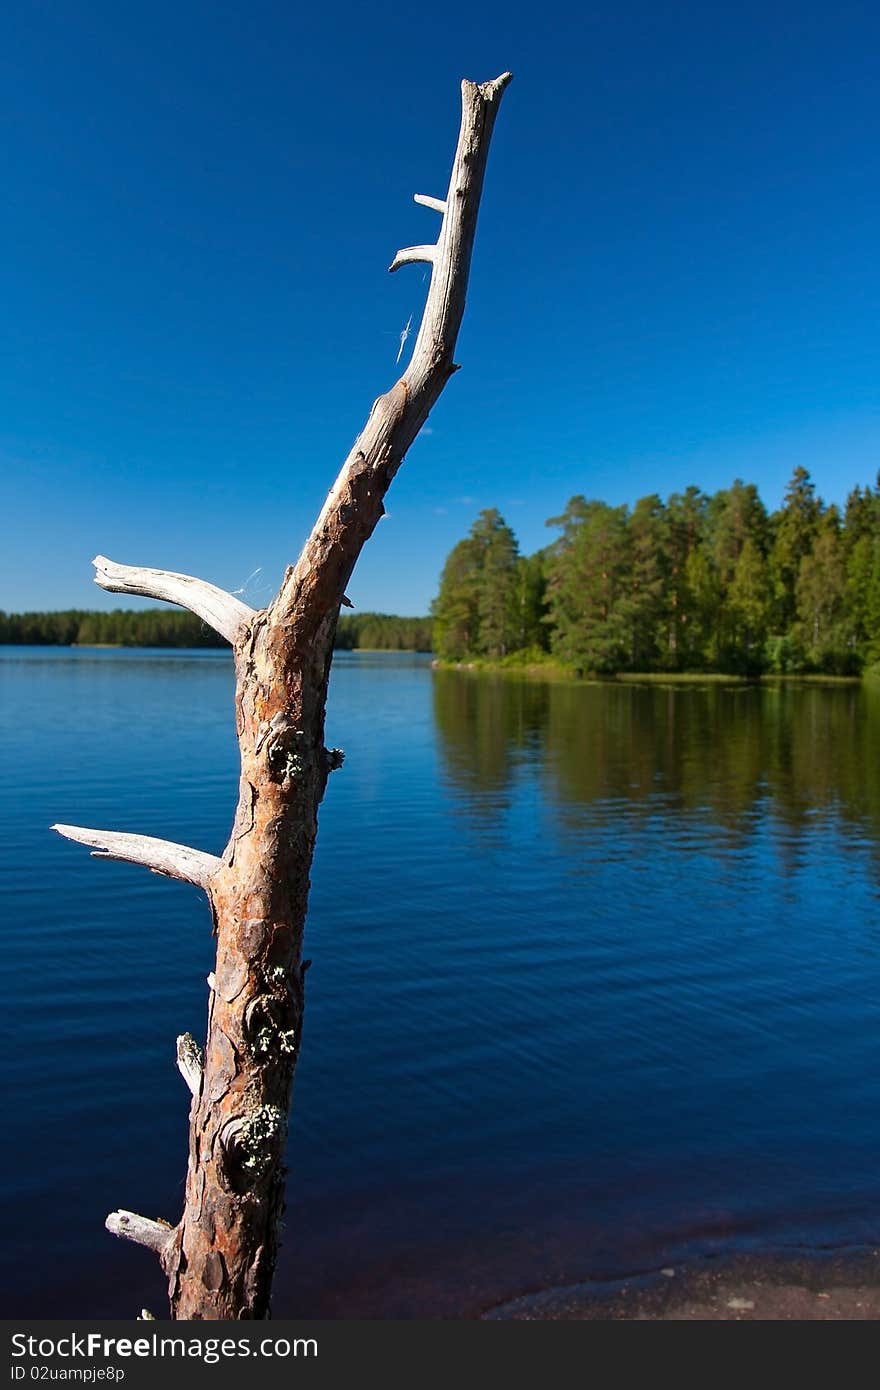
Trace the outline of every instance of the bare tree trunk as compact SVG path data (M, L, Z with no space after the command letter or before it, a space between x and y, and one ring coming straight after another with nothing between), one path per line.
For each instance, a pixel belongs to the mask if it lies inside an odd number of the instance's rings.
M392 389L376 401L303 550L268 609L255 612L229 594L192 577L95 560L97 583L114 592L140 594L181 604L198 614L233 643L236 671L235 713L241 757L240 797L230 841L221 857L147 837L58 825L56 831L89 845L98 856L129 860L202 887L210 898L217 938L216 968L209 978L208 1036L204 1055L188 1034L178 1039L178 1065L192 1092L189 1162L183 1215L176 1227L119 1210L107 1218L108 1230L154 1249L168 1275L171 1312L174 1318L233 1319L267 1317L284 1199L284 1154L290 1097L302 1026L305 968L302 946L317 816L329 772L342 764L342 752L324 747L324 717L330 664L340 603L360 550L382 515L384 493L453 371L453 351L464 308L472 246L492 128L509 73L490 83L462 83L462 122L447 199L415 197L443 217L437 244L398 251L390 270L421 260L432 265L431 284L411 363Z

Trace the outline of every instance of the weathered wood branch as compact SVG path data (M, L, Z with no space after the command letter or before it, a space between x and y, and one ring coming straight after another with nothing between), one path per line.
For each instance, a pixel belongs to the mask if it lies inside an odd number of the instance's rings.
M295 566L289 570L269 612L271 622L299 619L308 607L313 619L338 605L358 555L384 512L383 495L449 378L456 369L453 354L464 310L472 250L491 137L502 94L512 77L508 72L483 85L462 82L462 119L446 200L417 195L415 200L443 214L437 246L407 248L397 253L390 269L415 261L429 261L433 269L425 307L411 359L401 379L375 402L368 420L348 456Z
M120 1209L109 1214L105 1221L106 1229L117 1236L147 1247L162 1257L174 1235L174 1228L167 1223L146 1218L135 1213Z
M196 1096L200 1088L203 1074L204 1058L202 1050L190 1033L185 1033L177 1037L176 1044L176 1058L178 1068L192 1095Z
M155 598L189 609L232 644L239 639L255 615L255 611L231 594L201 579L159 569L122 565L98 555L93 561L96 571L95 582L107 591Z
M433 264L436 258L438 247L434 244L408 247L398 251L389 267L389 272L394 272L403 266L409 264L421 262Z
M141 864L156 873L182 880L207 890L213 877L221 866L221 860L217 857L174 842L146 836L59 824L50 827L63 837L92 847L92 856Z
M418 194L414 194L413 198L416 203L429 208L441 214L445 214L447 206L446 201L428 195Z

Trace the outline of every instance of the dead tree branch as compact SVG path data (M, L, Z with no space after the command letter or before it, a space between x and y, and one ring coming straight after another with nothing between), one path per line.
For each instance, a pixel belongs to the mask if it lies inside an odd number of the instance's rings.
M389 269L417 261L428 261L433 267L425 307L409 365L398 382L375 402L367 423L348 456L295 567L289 571L271 610L273 622L298 613L318 587L329 605L338 604L359 552L383 513L382 497L455 367L453 355L464 310L471 257L490 142L500 100L512 74L506 73L483 85L462 82L462 120L448 191L445 200L415 194L415 200L442 215L437 244L398 251Z
M300 1046L306 966L302 946L318 812L330 771L342 765L343 752L324 747L325 704L336 623L348 580L362 547L383 513L383 498L398 468L455 368L453 354L462 318L477 218L493 126L509 73L483 85L463 82L461 125L447 195L442 199L416 194L414 200L442 217L437 243L398 251L391 269L421 260L431 265L430 288L410 361L400 379L376 401L294 566L290 567L270 608L255 612L229 593L189 576L95 560L97 582L106 589L171 601L192 610L231 642L236 660L235 714L241 761L239 801L229 842L220 857L148 837L57 824L58 833L91 846L97 856L129 860L208 890L217 934L217 964L208 977L208 1032L204 1054L189 1033L177 1039L178 1065L191 1093L189 1159L183 1215L174 1228L120 1210L107 1218L108 1230L154 1249L167 1275L172 1317L207 1319L267 1317L283 1206L283 1162L292 1079Z
M220 858L171 841L121 832L116 832L59 824L49 827L66 838L92 847L92 857L113 859L143 865L158 874L179 879L207 890L214 875L221 866Z
M153 1220L122 1209L109 1213L105 1221L106 1229L117 1236L147 1247L161 1256L166 1250L174 1235L174 1229L170 1224Z
M173 603L190 610L231 643L235 642L255 615L255 611L231 594L200 579L159 569L122 565L98 555L93 561L96 571L95 582L107 591L143 596Z

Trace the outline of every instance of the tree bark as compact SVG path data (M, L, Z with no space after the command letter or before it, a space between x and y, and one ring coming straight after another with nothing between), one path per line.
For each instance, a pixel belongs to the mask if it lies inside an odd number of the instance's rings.
M419 260L432 265L431 285L411 361L400 380L378 400L344 465L296 565L289 569L270 608L256 612L213 586L181 574L119 565L98 556L96 582L117 592L140 593L182 604L197 612L233 642L236 676L235 715L241 758L239 801L231 836L221 858L155 839L56 825L60 833L91 845L100 856L127 859L202 886L210 899L217 938L216 967L209 979L208 1034L203 1057L188 1034L178 1040L178 1064L192 1092L188 1175L183 1215L175 1227L119 1211L108 1217L108 1228L157 1252L167 1275L172 1318L207 1319L264 1318L268 1313L284 1200L284 1154L293 1077L300 1046L306 967L302 946L318 811L329 773L342 762L342 752L324 747L325 704L337 617L357 556L383 513L383 496L452 372L488 149L499 101L511 75L504 74L491 83L462 83L462 123L446 200L417 195L415 200L443 216L438 243L399 251L390 269Z

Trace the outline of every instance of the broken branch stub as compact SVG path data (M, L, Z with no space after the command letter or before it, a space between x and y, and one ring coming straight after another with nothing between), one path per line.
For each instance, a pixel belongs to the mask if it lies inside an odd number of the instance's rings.
M143 865L158 874L179 879L208 890L213 877L221 866L221 860L217 857L174 842L134 834L93 829L61 824L49 827L65 838L91 847L93 857L113 859Z
M167 1223L150 1219L121 1208L109 1214L105 1221L106 1229L117 1236L147 1247L161 1256L165 1253L174 1235L174 1228Z
M204 1057L201 1049L191 1033L184 1033L176 1038L176 1057L178 1069L193 1096L197 1096L201 1085L204 1067Z

